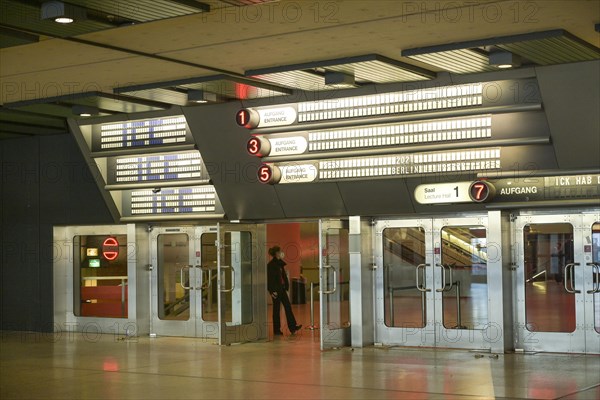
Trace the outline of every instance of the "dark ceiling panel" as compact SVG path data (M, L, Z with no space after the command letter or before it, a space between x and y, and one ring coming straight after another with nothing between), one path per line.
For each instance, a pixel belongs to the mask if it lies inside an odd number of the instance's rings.
M289 65L277 67L248 70L244 75L298 89L311 91L335 89L324 85L324 74L328 71L342 72L354 75L356 83L383 83L425 80L434 78L436 74L431 71L375 54L367 55Z
M585 61L600 59L600 49L561 29L546 31L506 36L411 49L401 51L402 56L428 64L440 69L456 73L471 73L498 70L488 64L487 51L506 50L518 55L525 61L539 65L547 65Z
M145 100L122 95L98 92L87 92L75 94L10 103L3 105L8 109L31 112L39 114L44 114L68 118L80 118L80 116L73 113L72 106L79 105L96 107L100 110L99 116L115 114L116 113L130 113L163 110L169 108L168 104Z
M116 88L114 93L127 95L127 96L154 100L158 98L175 105L187 105L187 99L186 91L191 89L196 90L202 90L215 94L221 99L233 99L244 100L269 97L273 97L291 94L291 90L273 85L263 82L257 82L250 79L221 74L208 76L147 84ZM178 94L177 89L182 92Z
M35 125L45 127L57 128L62 129L66 129L66 124L63 118L54 118L42 115L37 115L32 113L13 110L8 110L5 108L0 108L0 122L14 123L28 125Z

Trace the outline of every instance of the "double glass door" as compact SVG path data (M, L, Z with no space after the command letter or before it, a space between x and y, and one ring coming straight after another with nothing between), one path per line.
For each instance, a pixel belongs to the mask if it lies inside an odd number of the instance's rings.
M580 352L600 353L600 213L583 214L535 215L520 215L515 219L514 248L516 260L516 298L517 302L516 329L516 347L525 351Z
M257 259L254 253L256 234L254 226L239 226L216 225L196 227L155 227L151 235L151 335L200 337L217 340L221 344L263 339L264 335L259 328L244 330L257 321L264 320L264 314L254 300L255 285L264 284L264 274L257 273Z
M376 223L375 237L376 243L376 273L375 282L376 304L376 342L387 345L468 348L475 349L490 349L490 325L488 307L490 300L490 286L488 280L488 229L487 217L477 217L407 220L381 220Z

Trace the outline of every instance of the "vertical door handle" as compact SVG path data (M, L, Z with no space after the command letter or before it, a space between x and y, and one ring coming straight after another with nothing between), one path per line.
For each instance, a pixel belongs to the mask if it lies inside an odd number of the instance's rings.
M595 294L600 293L600 263L592 262L591 263L587 263L587 266L591 266L592 268L592 283L593 285L592 290L588 290L587 293L590 294Z
M425 267L427 267L431 264L418 264L416 268L416 288L421 292L431 292L431 289L427 289L425 283L422 284L420 283L419 278L419 271L421 270L423 271L423 275L424 281L425 282L425 275L426 275L425 271Z
M329 265L323 265L322 268L323 276L327 276L327 270L329 269L333 269L334 275L334 286L332 290L328 290L321 287L320 292L320 293L327 294L331 294L335 292L337 288L337 284L336 281L337 275L336 271L334 267Z
M446 292L452 289L453 285L453 273L452 268L448 265L440 264L436 264L437 266L441 268L442 278L442 287L438 289L436 289L436 292ZM446 279L446 269L450 270L449 271L450 278L450 282L451 283L447 284Z
M221 272L223 275L225 269L230 269L231 271L231 287L228 289L221 289L221 292L225 293L232 292L235 288L235 271L232 267L228 266L221 266ZM221 276L222 278L224 277L222 276ZM222 279L223 281L225 280L223 279Z
M191 286L185 286L184 283L184 270L188 270L188 278L189 276L189 270L191 266L189 264L188 266L182 267L180 270L180 285L184 290L188 290L192 289Z
M563 282L565 290L566 291L571 294L574 294L581 293L581 291L575 289L574 268L576 266L580 264L578 263L568 263L564 268L564 275ZM570 281L570 288L568 288L567 281Z

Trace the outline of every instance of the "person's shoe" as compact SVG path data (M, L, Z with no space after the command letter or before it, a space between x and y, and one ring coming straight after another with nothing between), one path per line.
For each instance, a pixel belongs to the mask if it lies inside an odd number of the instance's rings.
M281 336L284 334L280 331L276 332L274 332L274 336Z
M293 334L294 334L302 328L302 327L301 323L300 325L296 325L292 331L290 332Z

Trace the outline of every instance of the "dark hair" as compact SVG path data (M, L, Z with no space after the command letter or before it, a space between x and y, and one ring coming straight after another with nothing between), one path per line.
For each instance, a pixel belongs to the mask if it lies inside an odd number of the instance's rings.
M281 248L280 247L276 245L268 250L269 255L272 255L270 256L275 257L276 253L280 252L281 250Z

